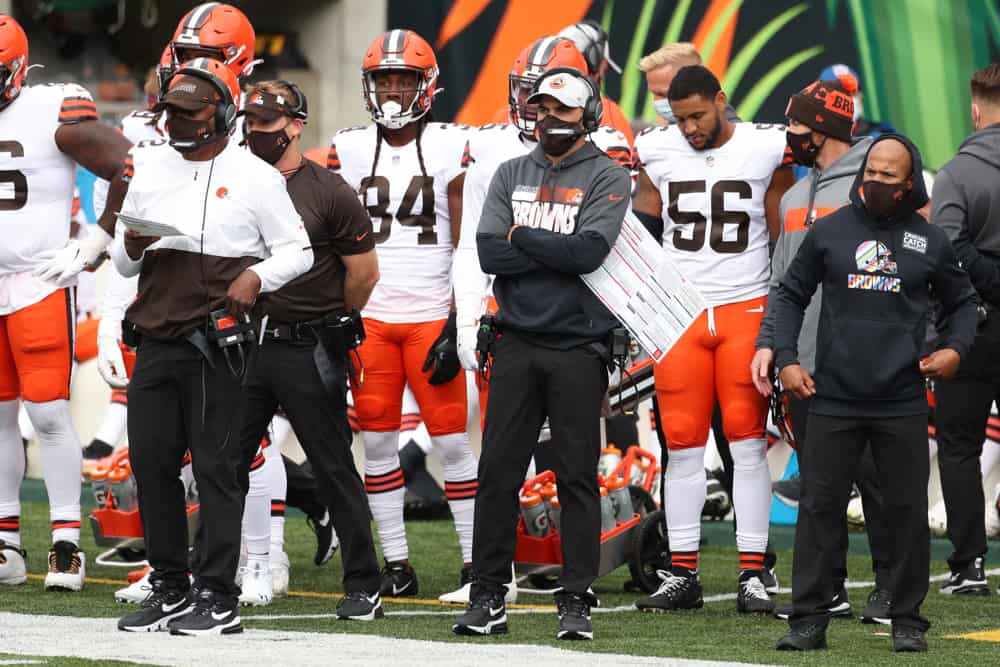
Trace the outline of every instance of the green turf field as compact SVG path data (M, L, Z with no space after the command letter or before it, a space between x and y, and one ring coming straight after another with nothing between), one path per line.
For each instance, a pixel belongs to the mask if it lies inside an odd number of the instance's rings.
M331 614L339 597L341 569L338 555L325 568L312 565L314 539L302 518L289 518L286 543L291 562L291 595L264 608L244 612L245 627L300 631L370 633L423 640L542 644L587 651L795 665L832 664L876 665L892 658L887 626L864 626L855 619L833 622L828 635L831 650L806 655L779 653L772 649L786 625L771 618L737 616L734 600L707 602L703 610L662 615L617 611L594 615L595 642L557 642L555 612L536 613L542 606L552 610L550 596L521 594L516 607L525 607L524 612L510 615L510 635L504 638L462 639L451 634L451 619L461 610L437 603L436 596L456 587L461 562L451 521L412 522L408 529L412 562L420 579L420 600L386 601L387 618L373 623L346 623L327 618L292 618L270 619L262 617ZM54 615L116 617L129 609L113 601L112 592L123 583L126 569L88 566L88 585L82 594L44 593L41 582L48 544L47 511L42 502L25 503L22 521L31 577L26 585L0 589L0 611ZM967 599L938 595L934 582L924 611L934 624L929 637L931 652L925 656L906 656L907 664L964 665L1000 664L1000 643L945 637L949 635L1000 629L1000 605L996 597ZM707 531L711 544L702 552L701 571L706 596L735 593L736 553L731 543L731 529L717 524ZM638 596L623 592L623 583L629 578L625 567L595 582L595 589L605 607L629 606ZM869 567L863 554L851 554L849 567L859 581L868 578ZM787 548L779 550L779 579L788 586L792 553ZM856 613L862 608L870 588L849 591ZM91 559L98 552L86 523L82 546ZM38 658L44 664L110 664L106 662L70 661ZM946 572L946 564L935 560L932 573ZM402 615L394 612L420 612L424 615ZM115 632L112 619L108 620L108 632ZM1 664L12 658L0 653ZM788 601L787 593L778 602Z

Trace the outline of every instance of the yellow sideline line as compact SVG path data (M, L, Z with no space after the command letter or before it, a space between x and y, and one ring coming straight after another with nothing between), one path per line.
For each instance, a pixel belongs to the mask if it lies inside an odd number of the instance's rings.
M418 606L428 606L448 608L454 608L458 605L443 602L433 599L401 598L385 597L385 601L395 603ZM311 591L289 591L288 597L293 597L317 599L340 599L344 595L339 593L330 593ZM102 578L86 577L86 583L122 586L129 583L125 580L121 580ZM506 608L545 611L553 610L555 606L549 605L508 604ZM39 581L44 580L44 575L34 574L28 574L29 579Z
M1000 642L1000 630L992 630L988 631L983 631L964 634L959 634L945 635L945 638L964 639L991 642Z

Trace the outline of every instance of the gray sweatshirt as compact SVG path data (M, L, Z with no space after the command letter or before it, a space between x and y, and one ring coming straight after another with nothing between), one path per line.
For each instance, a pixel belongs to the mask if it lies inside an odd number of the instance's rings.
M873 139L866 137L856 141L847 152L823 171L813 168L806 176L795 183L782 197L779 208L782 227L771 262L771 272L767 311L761 324L756 344L757 349L767 348L774 349L774 334L775 312L773 307L782 278L815 220L849 204L851 188ZM811 374L815 368L817 329L819 321L822 289L820 285L806 310L798 342L799 363Z

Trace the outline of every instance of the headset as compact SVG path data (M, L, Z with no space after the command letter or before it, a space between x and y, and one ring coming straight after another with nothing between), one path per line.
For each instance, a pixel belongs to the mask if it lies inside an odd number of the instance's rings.
M277 83L286 87L295 95L295 106L289 110L293 118L301 120L304 122L308 119L308 110L307 99L300 89L297 85L287 80L279 79Z
M230 91L227 85L210 72L194 67L181 67L164 80L160 88L159 100L163 99L169 89L170 82L176 77L182 75L193 76L209 82L221 96L221 101L215 105L214 121L215 125L214 135L206 143L217 140L219 137L228 136L235 126L238 109Z
M535 82L531 94L537 93L543 80L557 74L566 74L584 82L588 89L589 93L587 101L584 106L582 119L584 131L589 134L598 130L603 116L603 104L599 90L592 80L584 73L572 67L557 67L543 73Z

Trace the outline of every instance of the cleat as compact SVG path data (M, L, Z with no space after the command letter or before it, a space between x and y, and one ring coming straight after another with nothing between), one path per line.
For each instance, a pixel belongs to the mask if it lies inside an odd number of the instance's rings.
M774 612L775 608L774 602L769 597L761 577L761 571L748 570L741 573L738 580L737 609L738 613L747 613L770 614Z
M25 583L27 579L25 562L26 552L17 545L10 544L0 539L0 584L5 585L17 585Z
M370 621L384 617L384 613L380 594L377 592L370 596L366 593L360 591L347 594L337 606L336 613L338 620Z
M240 587L241 585L242 591L238 598L239 604L246 606L266 606L271 603L273 595L272 578L269 563L260 561L254 561L243 568Z
M272 551L270 555L270 565L273 597L285 597L288 595L290 574L290 562L287 553L283 551Z
M593 634L591 619L591 606L596 604L596 600L591 593L584 594L561 591L554 595L557 608L559 623L559 629L557 633L557 639L564 640L593 640Z
M168 623L172 620L182 616L190 611L193 601L191 591L170 591L162 589L162 582L155 582L151 587L150 592L142 602L139 609L121 618L118 622L118 629L122 631L135 632L152 632L166 629Z
M115 592L114 596L117 602L124 603L138 604L143 602L149 595L152 590L152 586L150 582L150 574L153 569L147 567L143 572L142 576L126 587L120 589ZM129 573L130 580L133 573Z
M459 617L453 625L453 632L458 635L471 636L481 636L497 634L506 634L508 631L506 611L503 594L498 590L490 591L486 589L482 589L470 602L466 612Z
M307 517L307 523L316 536L317 543L317 547L314 559L315 565L320 566L328 562L336 552L339 547L339 540L334 530L329 510L326 510L323 516L319 520L312 517Z
M659 612L679 610L697 609L703 607L702 587L695 571L687 576L677 575L670 571L661 570L657 573L661 580L659 588L651 595L636 602L635 606L641 611L648 612Z
M790 507L797 509L801 495L801 481L799 475L795 475L789 478L772 483L772 492L781 502Z
M167 627L172 635L202 636L211 635L234 634L243 632L239 612L239 604L223 602L215 592L209 589L203 589L198 591L193 604L186 613L168 622Z
M384 597L409 597L416 596L419 590L419 584L414 569L407 562L397 562L391 563L386 561L385 566L380 573L381 579L380 594Z
M61 540L52 545L49 554L49 569L44 582L45 590L52 590L78 592L84 588L85 568L85 554L72 542Z

